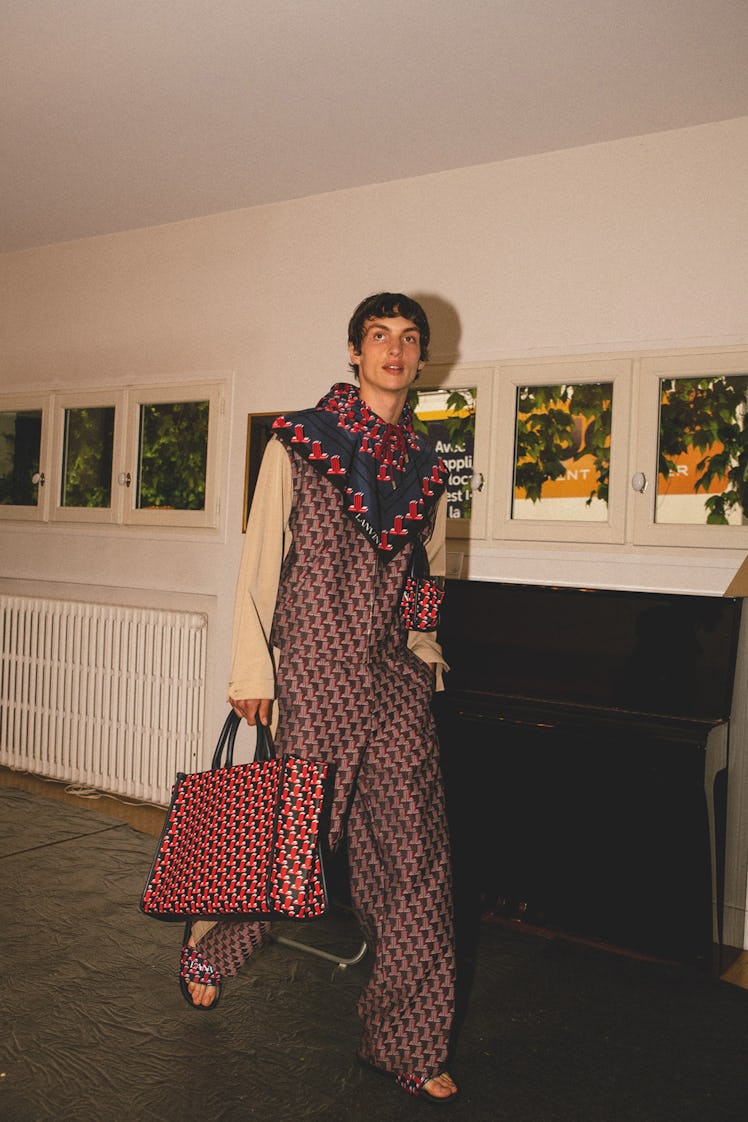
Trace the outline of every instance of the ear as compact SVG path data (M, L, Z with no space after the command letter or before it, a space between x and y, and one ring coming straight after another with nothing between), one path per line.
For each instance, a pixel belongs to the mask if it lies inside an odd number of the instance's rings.
M349 361L353 363L358 359L360 359L361 355L360 350L356 350L353 343L348 343L348 351Z

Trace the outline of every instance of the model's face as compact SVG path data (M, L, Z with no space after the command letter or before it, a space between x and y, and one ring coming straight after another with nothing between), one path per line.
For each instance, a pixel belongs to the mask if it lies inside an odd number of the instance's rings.
M421 343L419 330L412 321L399 316L391 318L373 318L366 321L360 352L355 351L353 344L349 344L349 355L351 362L358 364L361 396L368 401L367 394L407 392L424 364L420 359Z

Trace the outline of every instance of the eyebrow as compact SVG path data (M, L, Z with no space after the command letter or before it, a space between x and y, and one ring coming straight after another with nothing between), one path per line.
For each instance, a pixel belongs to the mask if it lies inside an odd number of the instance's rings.
M377 321L370 323L366 328L366 332L377 329L382 329L386 330L390 333L392 333L392 329L385 321ZM420 331L414 324L413 326L405 329L400 334L418 334L420 337Z

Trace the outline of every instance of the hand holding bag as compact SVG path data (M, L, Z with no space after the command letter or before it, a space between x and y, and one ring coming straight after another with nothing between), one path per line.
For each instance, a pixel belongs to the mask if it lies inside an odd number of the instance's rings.
M233 766L233 748L240 719L232 710L225 720L209 771L177 775L167 817L141 900L143 913L162 920L230 916L252 919L311 919L323 915L328 905L322 864L320 826L327 782L333 769L328 764L291 755L276 757L268 729L257 724L257 748L254 762Z

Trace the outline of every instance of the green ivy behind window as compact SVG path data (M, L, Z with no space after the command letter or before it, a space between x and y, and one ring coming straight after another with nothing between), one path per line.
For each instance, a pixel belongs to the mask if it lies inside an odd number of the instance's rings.
M93 508L109 508L111 503L112 466L115 410L114 406L87 408L71 408L65 410L65 425L61 501L62 507Z
M138 509L204 510L207 463L209 401L187 401L174 403L142 404L140 410L140 443L137 500Z

